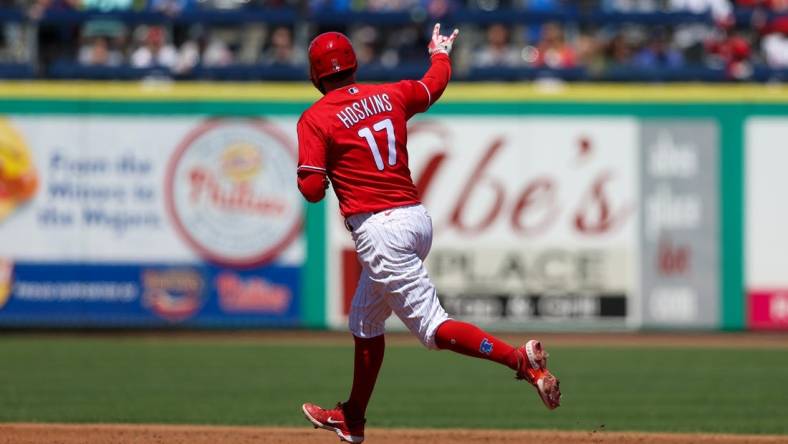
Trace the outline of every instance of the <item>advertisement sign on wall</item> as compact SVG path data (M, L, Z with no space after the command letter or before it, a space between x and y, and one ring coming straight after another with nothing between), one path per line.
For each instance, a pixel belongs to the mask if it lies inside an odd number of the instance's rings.
M788 329L788 264L785 253L788 249L788 207L784 194L788 187L788 176L785 172L785 167L788 163L788 151L784 145L788 137L788 118L749 118L745 126L746 176L746 262L747 322L751 329Z
M624 327L639 315L636 299L638 206L638 128L636 120L625 118L567 118L465 116L414 121L409 130L410 167L434 225L433 247L426 264L443 304L452 315L501 328L556 325L561 328L604 326ZM334 325L343 325L359 272L352 244L334 204L329 211L331 252L329 278L336 276L328 293L337 295L330 308Z
M295 185L294 121L274 122L257 119L227 119L82 116L7 117L0 122L0 157L4 166L0 180L0 302L0 324L53 325L138 325L182 323L193 325L297 325L299 318L300 272L305 257L301 232L303 203Z
M565 85L558 89L511 85L453 85L435 108L411 122L411 169L435 223L435 243L428 265L445 305L456 314L503 328L590 328L654 326L711 327L717 315L718 327L770 329L786 329L788 283L783 252L788 250L788 212L779 192L788 188L787 162L788 110L786 94L767 86L672 85L661 89L618 85ZM317 96L311 85L193 85L177 83L170 85L108 85L104 83L5 85L0 116L0 325L32 316L28 325L57 324L64 300L77 299L102 313L102 322L126 325L129 306L140 308L148 321L165 325L205 321L204 315L256 308L252 316L261 325L305 319L311 325L342 327L358 274L358 262L335 206L309 206L309 243L300 229L303 203L293 184L296 116ZM290 290L291 306L266 318L263 307L281 307L283 284ZM207 119L206 115L280 115L274 119ZM667 145L665 160L649 156L649 146ZM76 325L89 314L73 307ZM657 166L664 161L678 169L668 174ZM297 284L308 287L306 304ZM717 220L706 218L717 205ZM716 231L716 254L709 243ZM707 187L716 179L716 195Z
M641 174L641 285L643 324L649 326L715 327L719 323L718 252L718 179L717 175L718 155L717 125L710 121L691 121L645 120L641 127L642 153Z

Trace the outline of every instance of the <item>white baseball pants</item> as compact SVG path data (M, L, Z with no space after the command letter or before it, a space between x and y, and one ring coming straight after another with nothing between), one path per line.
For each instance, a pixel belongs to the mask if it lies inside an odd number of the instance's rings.
M437 297L436 290L429 277L423 262L430 250L432 241L432 221L423 205L413 205L372 213L364 213L350 216L346 221L354 239L358 258L362 266L362 273L352 301L349 318L349 329L356 337L369 338L384 334L386 320L393 311L427 348L435 348L434 335L439 325L449 318Z

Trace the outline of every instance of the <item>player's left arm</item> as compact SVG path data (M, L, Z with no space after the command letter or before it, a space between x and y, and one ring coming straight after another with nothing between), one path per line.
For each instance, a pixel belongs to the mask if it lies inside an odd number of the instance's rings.
M450 36L442 36L440 32L440 23L434 26L432 37L428 49L430 56L430 68L420 80L413 81L409 80L398 83L404 97L407 110L408 118L419 112L424 112L441 97L446 88L451 77L451 61L449 55L459 32L456 28Z
M298 156L297 182L299 190L307 201L315 203L323 199L329 184L326 167L326 143L320 129L303 114L297 125L298 143Z
M440 34L440 23L436 23L434 27L432 37L428 47L428 51L431 61L430 69L425 74L419 82L425 86L429 93L429 105L437 101L446 88L451 77L451 61L449 56L455 40L459 33L459 29L455 29L449 36L444 36Z

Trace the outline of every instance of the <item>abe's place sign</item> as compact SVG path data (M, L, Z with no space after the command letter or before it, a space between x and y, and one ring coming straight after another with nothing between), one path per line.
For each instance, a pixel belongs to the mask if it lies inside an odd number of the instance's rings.
M409 137L410 167L424 203L432 217L435 230L432 250L426 264L445 308L453 315L483 323L516 326L527 322L572 320L582 324L625 325L632 310L635 284L638 218L638 124L634 119L475 117L425 119L411 123ZM353 280L339 270L344 279L334 288L345 297L345 303L336 305L341 312L352 292ZM341 252L353 249L335 219L332 239Z

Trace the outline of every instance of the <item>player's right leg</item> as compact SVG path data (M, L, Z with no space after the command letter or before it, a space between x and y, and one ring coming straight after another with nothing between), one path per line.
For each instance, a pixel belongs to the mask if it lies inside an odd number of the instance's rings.
M362 443L364 440L364 420L356 421L351 421L347 416L341 403L337 404L335 408L331 409L326 409L311 403L306 403L302 405L302 411L308 421L312 423L315 428L320 428L331 431L337 434L341 441L353 443Z
M349 329L353 335L355 348L353 381L350 396L346 402L337 404L334 409L325 409L315 404L307 403L301 407L305 416L316 428L321 428L335 432L344 442L359 443L364 441L365 413L373 392L384 355L385 345L384 333L385 321L391 314L391 310L386 303L378 285L370 279L368 272L364 267L351 304L349 316Z
M348 323L349 329L353 335L355 346L353 383L349 398L343 405L349 417L356 420L364 419L367 407L372 395L379 371L382 365L385 347L385 341L384 336L386 320L392 312L385 302L379 287L370 278L368 272L364 267L351 303Z

